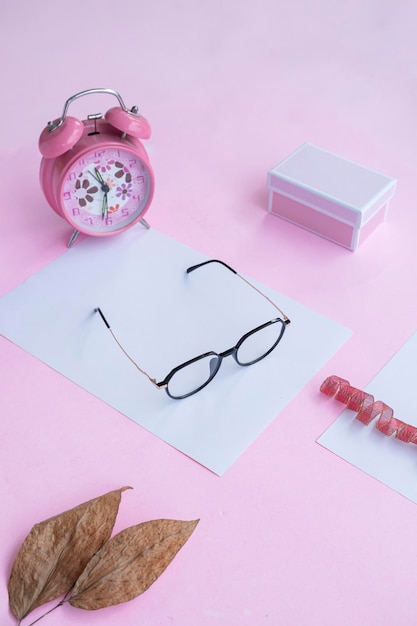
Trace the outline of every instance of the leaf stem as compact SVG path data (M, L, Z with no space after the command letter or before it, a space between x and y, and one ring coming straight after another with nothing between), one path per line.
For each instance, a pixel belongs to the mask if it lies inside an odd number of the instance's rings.
M32 626L37 623L41 620L46 616L61 606L67 601L65 597L64 599L60 601L57 605L53 607L34 621L29 624L28 626ZM19 626L20 622L21 623L20 621L18 625Z

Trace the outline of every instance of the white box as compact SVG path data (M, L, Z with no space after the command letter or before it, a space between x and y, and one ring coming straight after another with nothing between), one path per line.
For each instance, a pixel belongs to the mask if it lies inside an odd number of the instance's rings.
M269 196L268 211L351 250L355 250L360 243L385 219L389 202L395 192L396 180L310 144L306 143L268 172L268 182Z

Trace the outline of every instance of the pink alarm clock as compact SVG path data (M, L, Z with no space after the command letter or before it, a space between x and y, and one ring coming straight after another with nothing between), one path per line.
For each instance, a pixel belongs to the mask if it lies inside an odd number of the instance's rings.
M42 155L40 170L40 181L43 192L50 206L73 227L74 231L68 243L70 247L80 232L94 236L110 236L130 228L139 221L145 226L150 228L143 218L151 203L154 190L154 177L147 153L141 141L150 137L151 129L146 119L138 113L137 107L128 110L119 94L115 90L98 88L83 91L74 95L67 100L60 118L48 124L39 137L39 148ZM84 121L66 115L68 108L73 101L83 96L99 93L111 94L118 99L119 105L108 110L105 115L99 114L88 115Z

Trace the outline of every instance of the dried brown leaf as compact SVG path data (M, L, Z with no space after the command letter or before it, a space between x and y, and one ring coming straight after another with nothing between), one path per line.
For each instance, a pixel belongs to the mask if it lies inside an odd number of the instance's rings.
M61 514L46 520L34 526L22 545L13 564L8 585L10 607L14 615L20 620L37 607L56 598L69 591L91 558L110 537L119 507L122 492L130 487L124 487L93 499Z
M69 602L72 606L88 610L95 610L128 601L143 593L163 572L194 531L198 521L182 521L161 519L142 523L124 530L107 542L88 564L75 585Z

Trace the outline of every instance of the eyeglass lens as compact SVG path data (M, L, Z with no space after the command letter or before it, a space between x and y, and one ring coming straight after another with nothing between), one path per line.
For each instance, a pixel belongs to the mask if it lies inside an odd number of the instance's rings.
M243 365L249 365L265 357L275 348L282 336L285 326L281 319L277 319L266 324L245 335L238 343L235 358L238 364Z
M169 395L173 398L182 398L192 394L204 387L214 376L217 372L221 361L221 357L214 353L210 353L199 357L179 368L172 375L168 383L167 390Z

